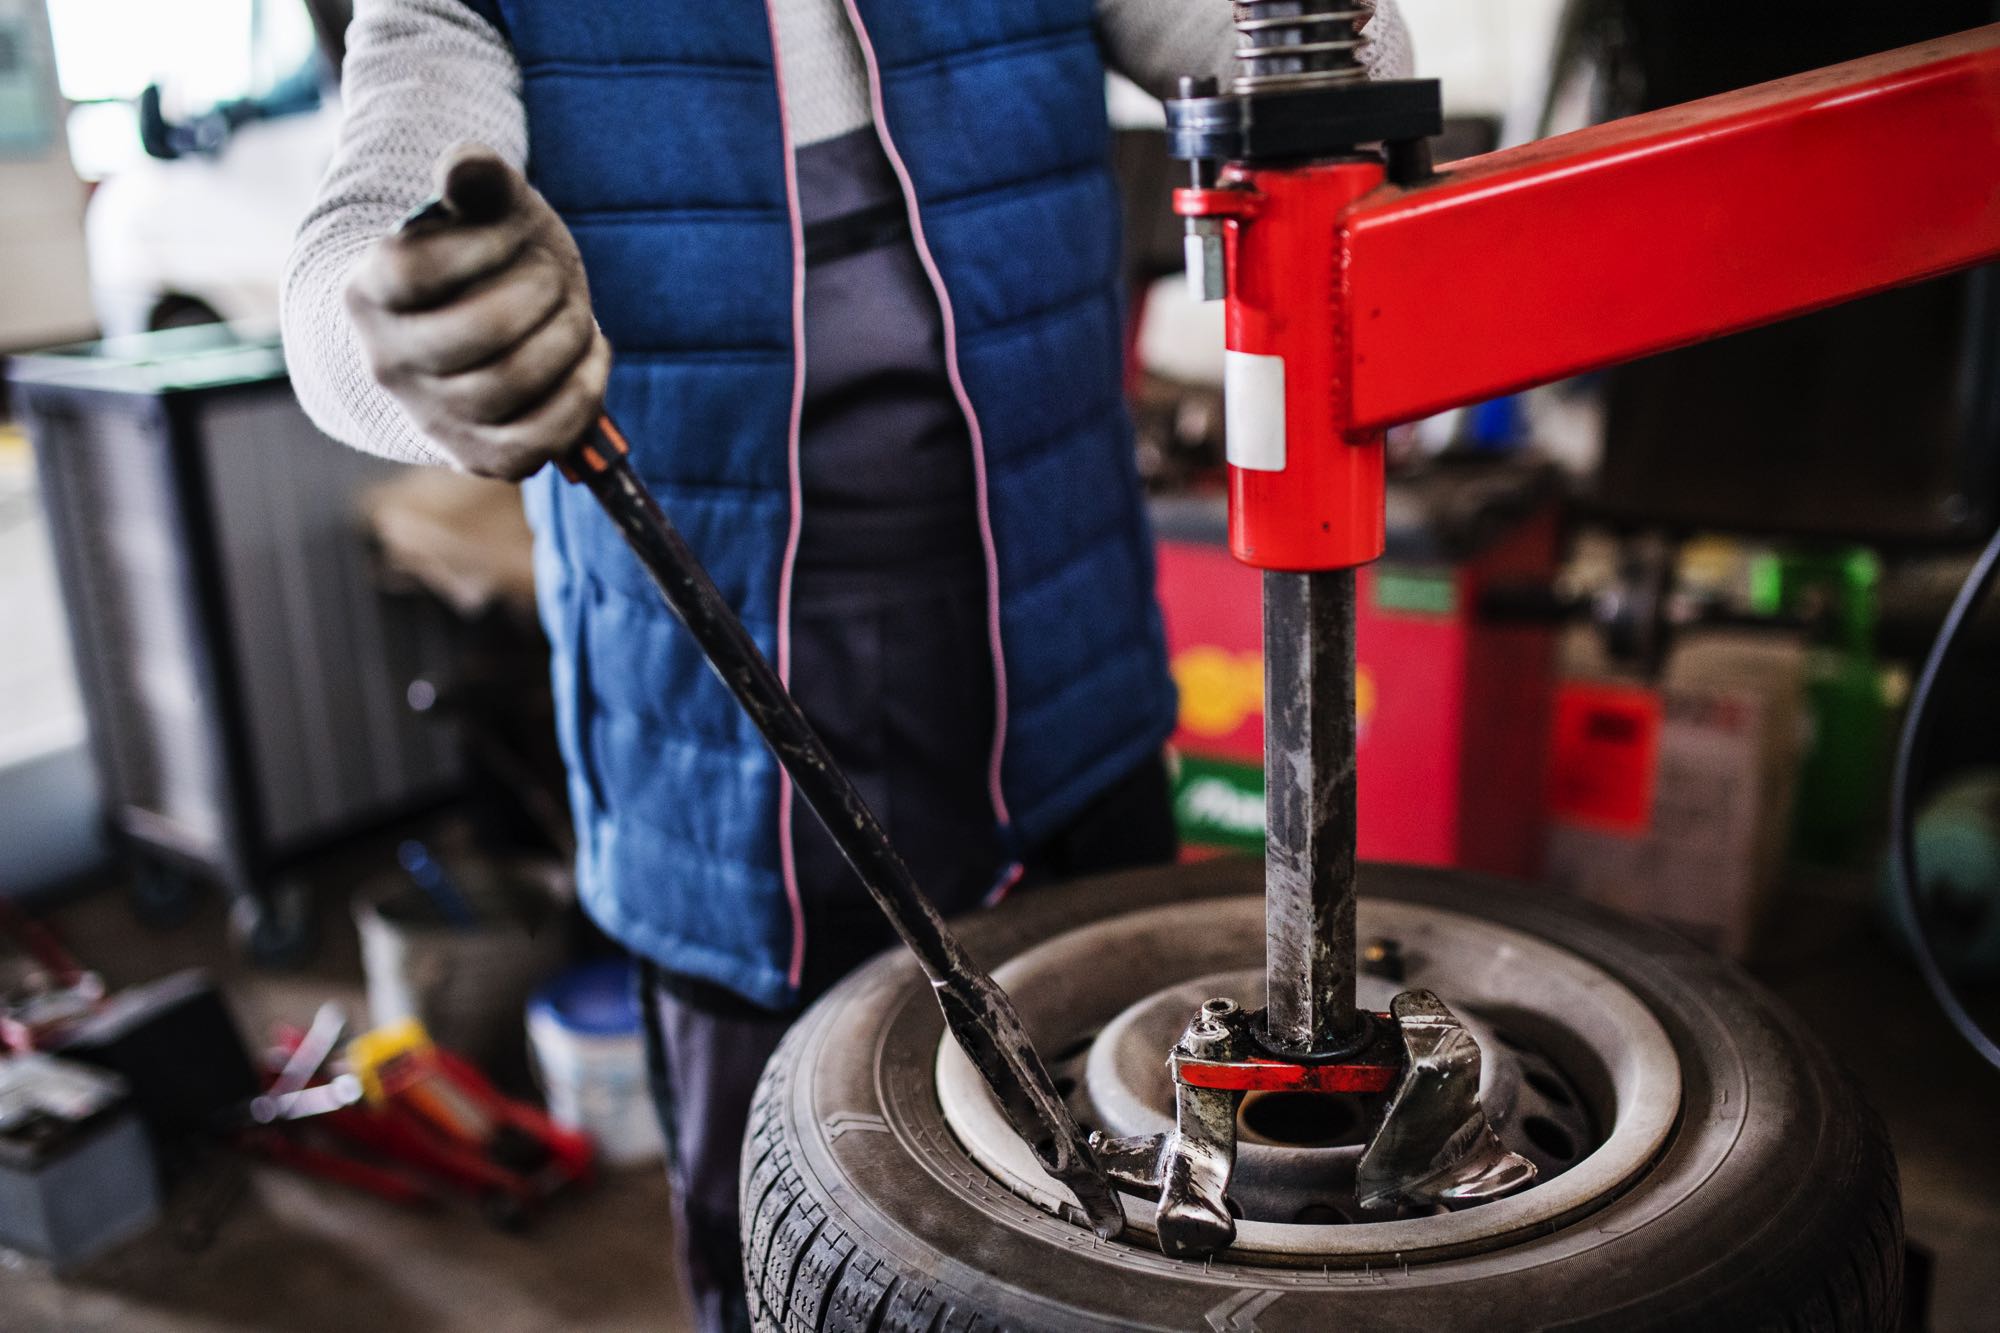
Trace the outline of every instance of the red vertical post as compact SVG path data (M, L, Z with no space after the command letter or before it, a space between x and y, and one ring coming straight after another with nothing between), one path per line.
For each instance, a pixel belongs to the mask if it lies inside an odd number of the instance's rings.
M1276 169L1229 167L1216 194L1246 190L1255 202L1253 215L1231 219L1224 228L1229 291L1225 374L1232 553L1245 563L1268 570L1299 571L1347 569L1375 560L1383 551L1385 518L1383 438L1381 430L1343 436L1338 423L1347 418L1346 356L1332 335L1346 324L1334 316L1346 294L1336 230L1346 208L1385 180L1381 161L1360 158Z

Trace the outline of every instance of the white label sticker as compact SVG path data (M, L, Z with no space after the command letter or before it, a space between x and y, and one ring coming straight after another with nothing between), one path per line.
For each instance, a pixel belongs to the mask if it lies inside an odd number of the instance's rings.
M1286 468L1285 365L1282 357L1232 351L1225 352L1225 440L1227 461L1233 466L1249 470L1279 472Z

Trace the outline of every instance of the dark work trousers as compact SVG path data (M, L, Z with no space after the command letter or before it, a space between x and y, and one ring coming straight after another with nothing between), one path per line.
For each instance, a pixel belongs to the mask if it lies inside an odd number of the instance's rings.
M887 599L857 580L852 588L818 586L793 618L794 693L888 830L919 882L947 915L973 908L989 891L1000 862L986 782L993 712L982 593L947 574L931 596L913 596L906 581ZM683 1269L698 1327L708 1333L749 1328L739 1236L738 1165L754 1086L781 1037L804 1008L859 963L896 941L815 817L801 804L795 810L796 863L807 916L806 968L799 1005L783 1012L765 1011L711 985L649 969L643 974L653 1087L668 1145ZM1065 878L1173 860L1177 846L1164 764L1151 759L1099 797L1063 830L1030 852L1017 894Z

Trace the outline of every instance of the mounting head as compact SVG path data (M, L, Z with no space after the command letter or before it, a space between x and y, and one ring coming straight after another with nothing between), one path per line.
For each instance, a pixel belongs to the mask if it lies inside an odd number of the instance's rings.
M1440 84L1435 79L1345 83L1296 91L1222 92L1173 98L1166 103L1170 155L1180 160L1268 165L1342 157L1371 144L1419 141L1439 134L1443 127Z

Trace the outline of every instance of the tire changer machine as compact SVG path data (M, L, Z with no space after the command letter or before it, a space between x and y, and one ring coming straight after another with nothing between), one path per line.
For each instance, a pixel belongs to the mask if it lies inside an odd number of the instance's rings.
M1230 546L1235 557L1265 572L1267 1008L1252 1013L1221 997L1203 1003L1170 1053L1178 1118L1170 1134L1086 1142L1000 987L967 957L627 460L616 425L602 419L564 468L601 501L926 971L952 1032L1042 1166L1072 1192L1094 1231L1111 1239L1126 1226L1114 1185L1160 1199L1158 1241L1166 1255L1195 1259L1222 1251L1236 1235L1227 1202L1238 1102L1249 1091L1366 1095L1375 1115L1357 1191L1363 1207L1476 1205L1532 1184L1534 1167L1499 1143L1478 1101L1479 1044L1434 994L1406 991L1382 1014L1356 1008L1354 570L1383 553L1386 427L2000 258L2000 24L1433 170L1425 141L1442 128L1435 81L1367 82L1356 54L1372 11L1358 0L1239 0L1237 71L1228 88L1189 78L1167 109L1172 153L1189 164L1191 184L1177 192L1191 279L1202 298L1226 302ZM435 203L409 225L448 223L451 206Z

